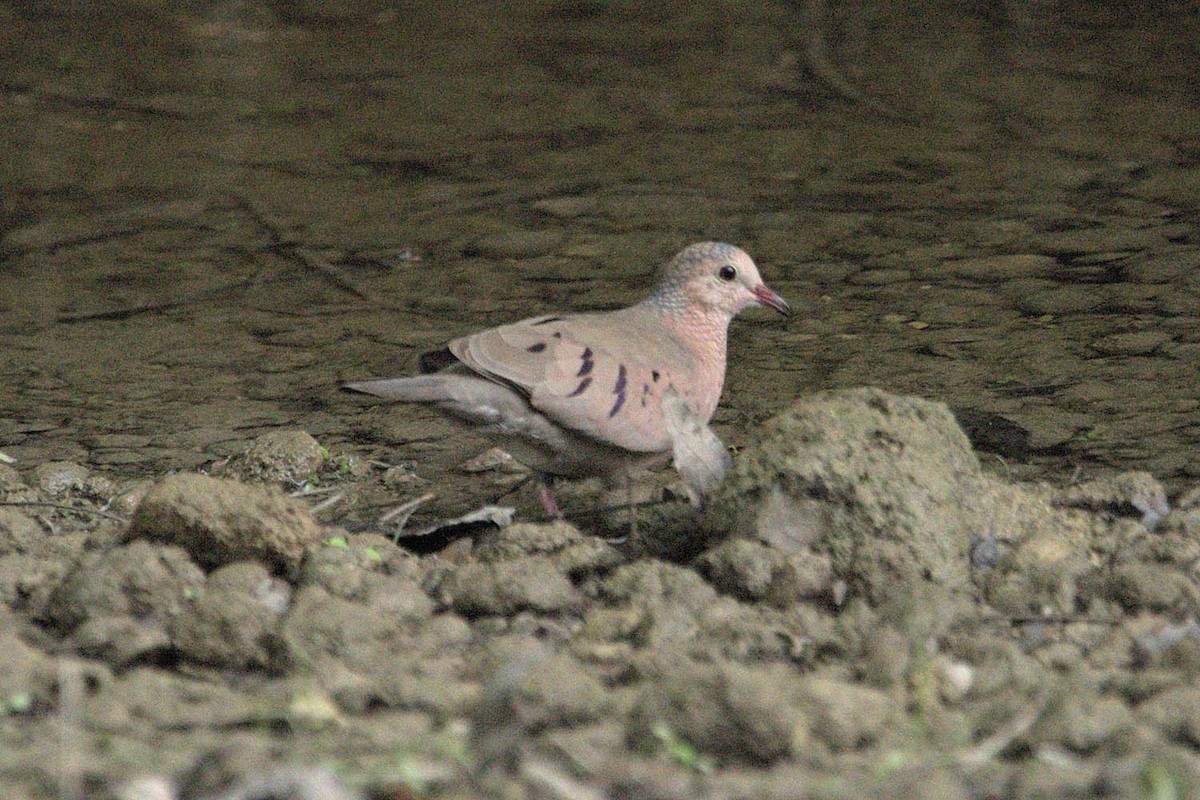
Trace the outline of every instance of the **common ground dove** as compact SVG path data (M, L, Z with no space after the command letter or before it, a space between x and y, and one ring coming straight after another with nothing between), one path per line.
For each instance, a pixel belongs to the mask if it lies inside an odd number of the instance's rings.
M705 242L689 245L662 268L657 286L648 298L628 308L607 312L538 316L452 340L447 350L425 355L422 367L441 368L430 374L346 384L346 389L396 401L430 403L501 438L514 457L544 475L624 477L630 467L663 461L673 450L686 482L705 486L712 481L710 471L723 472L725 452L707 426L719 400L725 375L727 329L732 318L748 306L760 303L788 316L790 306L763 282L755 263L743 250L725 243ZM545 487L541 497L549 512L555 513L552 496ZM699 454L681 461L682 450Z

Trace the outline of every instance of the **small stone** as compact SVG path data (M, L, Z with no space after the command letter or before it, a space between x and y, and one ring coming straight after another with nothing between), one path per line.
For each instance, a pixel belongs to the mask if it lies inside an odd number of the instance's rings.
M72 462L56 462L40 463L34 470L32 475L34 484L50 495L60 495L72 490L82 489L86 487L89 471L85 466Z
M313 437L304 431L292 429L273 431L258 437L248 444L242 452L236 455L216 474L239 478L245 481L276 483L293 486L299 485L313 478L325 463L327 452Z
M203 591L185 612L172 619L170 627L172 643L185 657L197 662L227 669L265 668L270 666L279 648L277 630L281 614L286 610L289 593L287 585L271 577L263 566L255 562L237 562L212 572Z
M939 682L939 691L943 700L948 703L956 703L963 699L970 690L974 681L974 668L969 664L947 658L942 658L937 663Z
M523 467L506 451L498 447L492 447L477 456L470 459L460 465L462 471L468 473L480 473L489 471L506 472L510 473L517 472L524 473L529 471Z
M69 638L71 645L81 654L101 660L113 667L124 667L138 660L164 655L170 649L170 640L162 620L152 619L143 620L132 616L122 615L118 616L94 616L82 623Z
M730 662L709 665L692 663L684 659L655 675L645 684L630 715L627 735L641 750L657 749L667 738L687 743L699 751L724 760L754 765L768 765L788 757L808 726L805 710L795 700L797 676L783 665L745 666Z

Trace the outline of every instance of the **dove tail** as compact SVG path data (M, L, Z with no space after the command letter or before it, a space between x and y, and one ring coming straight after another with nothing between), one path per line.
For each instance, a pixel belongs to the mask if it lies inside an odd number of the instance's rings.
M389 400L404 402L437 402L451 399L453 393L447 383L446 377L434 374L400 378L365 381L345 384L342 389L353 392L366 394Z
M344 389L393 401L434 404L452 414L468 421L533 437L544 436L554 432L554 427L531 408L525 400L510 388L479 377L441 373L437 374L357 382L344 385Z

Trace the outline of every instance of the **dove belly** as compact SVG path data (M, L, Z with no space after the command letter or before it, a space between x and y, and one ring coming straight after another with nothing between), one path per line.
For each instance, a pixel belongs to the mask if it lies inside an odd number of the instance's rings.
M359 382L345 385L346 389L394 401L432 404L472 429L496 439L518 460L538 472L569 477L609 476L635 466L661 459L662 454L635 452L603 443L560 425L532 407L524 396L509 387L481 377L461 374L436 373L427 375Z

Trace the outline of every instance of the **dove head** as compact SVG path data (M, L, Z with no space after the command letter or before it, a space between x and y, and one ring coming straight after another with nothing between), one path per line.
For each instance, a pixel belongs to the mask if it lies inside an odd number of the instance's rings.
M650 299L651 303L669 310L697 309L730 319L751 305L766 305L786 316L790 314L790 307L781 297L765 285L754 262L747 253L733 245L715 242L701 242L685 248L663 267L658 285Z

